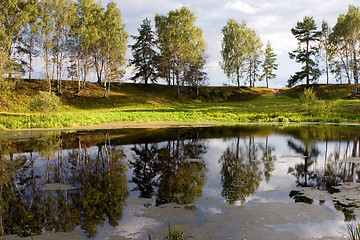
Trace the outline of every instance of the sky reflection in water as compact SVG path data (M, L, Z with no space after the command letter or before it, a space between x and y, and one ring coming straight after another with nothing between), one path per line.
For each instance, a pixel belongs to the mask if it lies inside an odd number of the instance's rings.
M312 206L321 206L325 212L331 214L331 219L321 219L324 215L312 216L310 208L303 213L310 221L300 224L296 222L267 221L267 216L260 214L256 220L264 230L270 228L276 233L288 232L299 237L341 236L341 232L346 232L346 224L357 222L357 206L347 206L332 199L333 187L345 182L358 182L360 172L358 164L340 162L345 157L359 157L360 132L358 127L323 126L287 126L254 125L233 127L164 129L134 129L62 133L40 133L26 138L22 136L0 137L2 209L0 223L1 235L16 234L26 236L57 232L70 232L80 228L86 237L101 239L112 236L144 237L147 228L158 228L168 223L155 218L143 216L143 209L158 207L171 203L185 204L196 217L192 220L186 220L183 224L199 228L203 225L215 226L214 231L227 229L228 236L245 236L241 230L228 229L228 222L212 220L216 216L222 216L244 224L254 216L243 215L248 209L262 207L264 203L290 204L296 202L303 202ZM327 198L323 201L301 191L306 187L323 191ZM63 191L57 184L53 190L41 190L52 182L71 187ZM151 200L135 202L140 199L146 198ZM258 236L263 236L260 228ZM211 234L216 238L215 232Z

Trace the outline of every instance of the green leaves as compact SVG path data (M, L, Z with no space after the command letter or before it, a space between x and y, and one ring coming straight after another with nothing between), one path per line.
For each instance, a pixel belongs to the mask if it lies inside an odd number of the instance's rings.
M277 70L278 64L276 64L276 55L273 51L273 49L271 46L270 42L268 41L265 51L265 59L262 65L263 70L263 74L261 75L260 80L261 80L265 79L267 87L268 87L268 82L271 78L272 79L276 78L276 73L275 75L274 71Z
M228 78L233 79L237 84L240 88L240 79L245 75L251 86L253 86L255 79L257 76L257 66L259 65L259 61L261 53L262 44L260 38L257 34L255 30L248 28L246 22L242 21L239 25L234 19L229 19L226 26L223 27L222 31L223 35L221 55L223 60L220 62L220 66Z
M292 87L292 86L306 78L307 87L310 83L318 80L320 76L320 71L318 68L318 64L315 58L318 52L318 45L315 43L320 40L321 32L316 30L317 28L313 17L304 17L302 22L297 22L296 27L291 29L291 31L294 36L298 41L298 48L290 53L289 54L289 58L294 59L298 63L304 64L301 71L295 73L288 81L288 86Z
M168 81L169 85L173 82L178 86L178 90L177 94L179 97L181 81L184 85L186 78L184 78L189 72L191 67L196 69L198 71L202 69L206 61L205 48L205 43L203 39L203 34L201 29L195 25L196 17L188 8L182 8L174 11L170 11L167 16L155 15L155 24L158 41L158 47L160 51L160 55L158 64L159 66L159 74Z
M155 59L156 53L154 49L155 47L155 40L154 33L151 28L151 22L146 17L138 30L139 34L140 35L131 37L136 41L131 47L133 56L133 60L131 62L137 70L136 74L130 79L135 81L140 78L146 84L148 84L148 81L156 82L156 64Z
M338 67L336 71L341 73L341 69L345 71L348 82L351 83L351 76L352 74L355 85L354 93L356 94L360 91L358 90L359 66L359 59L360 31L360 8L350 5L347 14L343 14L339 16L336 24L333 29L333 31L330 35L330 42L332 49L332 59Z
M316 94L312 88L306 88L308 89L304 89L304 91L300 96L301 106L303 110L306 114L314 116L317 115L322 115L328 112L331 112L332 105L330 104L326 104L324 100L319 100L316 95Z
M58 96L57 97L54 93L44 92L42 91L38 93L38 94L30 103L28 108L32 111L37 111L42 113L53 112L58 111L61 105L61 102Z

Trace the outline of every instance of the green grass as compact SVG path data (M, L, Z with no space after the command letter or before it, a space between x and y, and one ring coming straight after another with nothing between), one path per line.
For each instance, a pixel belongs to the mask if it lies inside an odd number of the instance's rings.
M352 89L347 86L335 85L323 87L317 86L319 98L324 99L325 103L333 105L332 111L316 115L307 115L302 110L298 96L303 88L281 89L281 96L273 96L272 89L260 88L210 87L201 90L201 96L195 99L193 93L190 88L184 89L180 100L176 99L175 88L170 86L151 85L147 87L133 84L114 85L108 99L102 98L102 88L94 84L88 83L86 89L75 95L76 85L72 82L64 82L64 94L60 96L62 104L61 109L56 112L43 113L30 111L28 104L36 95L37 91L42 89L42 81L34 82L22 81L13 94L0 103L0 129L49 128L55 128L72 127L117 122L138 122L171 121L196 124L201 123L229 123L254 122L360 122L360 99L350 100L345 98L350 94ZM334 92L338 93L335 99L328 97Z

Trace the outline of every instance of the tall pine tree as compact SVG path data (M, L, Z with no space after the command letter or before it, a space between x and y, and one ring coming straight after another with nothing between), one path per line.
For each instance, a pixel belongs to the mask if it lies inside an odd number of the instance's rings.
M289 54L290 58L295 60L296 62L304 65L301 71L295 73L295 75L292 75L288 81L288 86L293 86L304 79L306 79L306 86L310 86L310 82L314 82L318 80L320 76L320 70L318 69L318 65L315 59L318 52L318 45L315 43L320 40L321 32L317 31L317 27L313 18L311 17L305 16L302 22L297 22L296 27L291 29L292 33L298 41L298 48Z
M139 34L138 36L131 36L136 42L131 46L133 57L131 61L137 71L135 75L131 79L135 81L139 79L147 85L149 81L156 82L156 70L155 57L156 53L154 49L155 45L154 33L151 28L151 22L146 17L138 30Z
M263 70L263 74L261 75L260 80L264 80L265 78L267 89L269 85L269 80L276 78L277 75L273 72L276 70L277 70L278 64L276 63L277 57L276 59L276 55L273 51L273 47L272 49L270 42L268 40L265 51L265 57L264 61L262 65Z

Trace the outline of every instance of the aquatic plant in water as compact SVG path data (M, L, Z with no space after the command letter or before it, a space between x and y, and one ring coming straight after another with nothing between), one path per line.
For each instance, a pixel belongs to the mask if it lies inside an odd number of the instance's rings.
M358 225L354 227L352 225L348 225L348 227L349 239L354 240L360 240L360 223L358 223Z
M185 240L186 238L183 233L182 233L180 229L180 225L176 225L172 226L169 224L168 229L168 235L166 235L164 236L164 240Z

